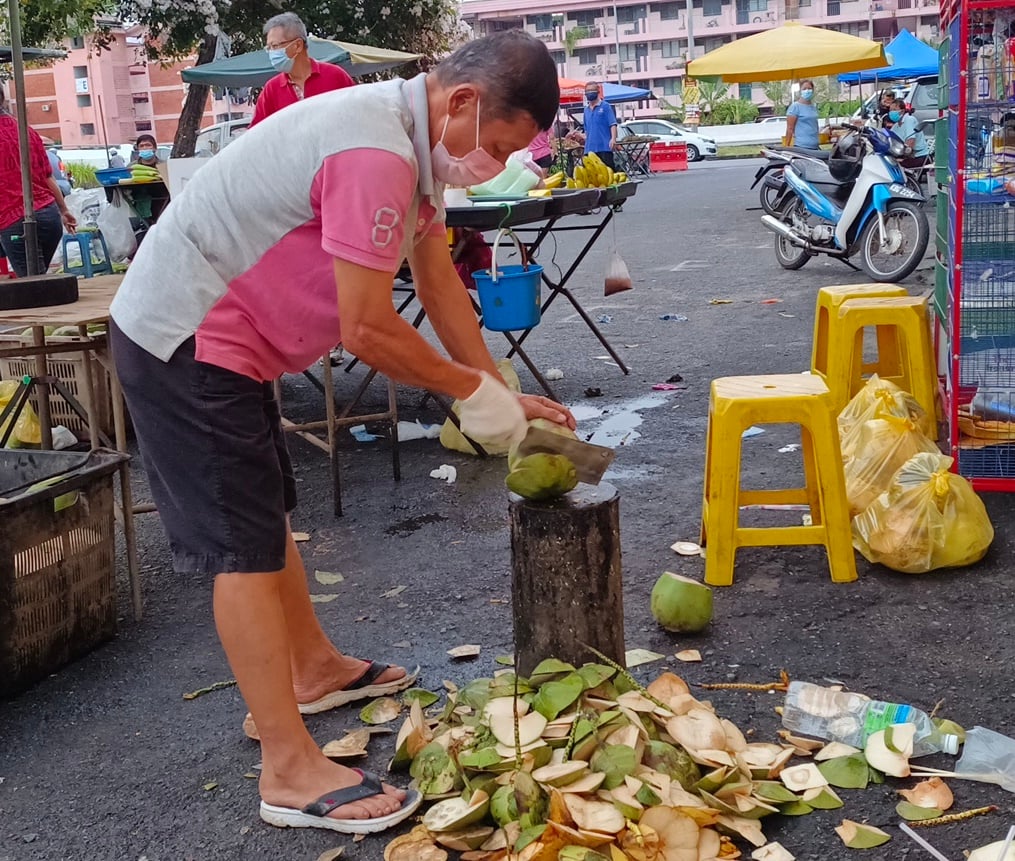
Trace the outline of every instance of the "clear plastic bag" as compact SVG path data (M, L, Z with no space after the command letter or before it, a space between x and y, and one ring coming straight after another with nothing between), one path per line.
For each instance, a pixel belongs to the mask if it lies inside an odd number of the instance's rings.
M889 488L852 522L854 545L867 560L906 573L923 573L940 568L966 566L981 560L993 540L994 531L983 504L966 479L949 471L954 459L940 454L920 453L910 458L896 473Z
M110 204L101 211L97 220L97 225L105 240L111 259L121 261L130 258L135 252L137 248L137 243L130 217L130 209L121 192L117 189L113 194L113 198Z
M955 773L962 778L997 784L1009 792L1015 792L1015 739L976 725L967 731L962 753L954 768Z
M604 295L608 297L617 293L632 289L632 281L627 266L616 250L612 254L606 271Z
M913 421L892 416L868 420L859 426L854 455L844 466L846 492L851 518L856 517L888 489L897 471L914 455L921 452L940 454L939 447L919 431Z
M441 445L447 449L475 456L477 452L453 422L448 418L442 427L439 438ZM520 380L510 360L502 359L497 362L497 368L509 389L515 392L521 392L521 385ZM488 455L503 456L507 455L509 447L483 443L483 448ZM460 402L456 399L452 404L452 410L456 416L460 416Z
M843 459L847 461L854 456L860 428L867 420L892 416L911 420L930 440L937 437L934 417L929 416L913 396L890 381L881 379L876 374L870 377L862 389L856 394L839 415L838 423Z

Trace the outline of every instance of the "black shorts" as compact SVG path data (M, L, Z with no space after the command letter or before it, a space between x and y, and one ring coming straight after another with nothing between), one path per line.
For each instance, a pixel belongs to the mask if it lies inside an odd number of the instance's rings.
M134 343L111 322L109 334L113 357L137 437L154 500L171 544L175 569L213 574L235 572L275 572L285 567L286 515L296 504L295 479L272 386L195 359L195 338L184 341L167 364Z

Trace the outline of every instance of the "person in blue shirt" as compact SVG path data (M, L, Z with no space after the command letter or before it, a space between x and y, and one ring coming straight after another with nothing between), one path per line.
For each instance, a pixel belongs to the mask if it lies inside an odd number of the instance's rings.
M617 120L613 107L603 99L598 83L586 83L585 94L587 103L584 110L585 154L594 153L611 169L615 169L614 153L617 137Z
M899 161L905 167L923 167L929 159L929 149L925 135L919 128L919 122L913 114L907 111L905 101L898 99L893 102L887 117L892 124L891 132L904 141L911 151L910 155Z
M785 145L815 150L820 149L819 144L818 112L814 102L814 89L813 82L809 80L802 80L800 86L798 99L790 105L787 111Z

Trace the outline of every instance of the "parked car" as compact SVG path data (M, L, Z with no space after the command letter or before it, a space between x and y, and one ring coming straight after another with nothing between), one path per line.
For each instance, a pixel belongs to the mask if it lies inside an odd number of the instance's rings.
M918 78L914 81L888 84L879 89L864 102L854 115L854 119L865 119L875 114L882 91L890 88L896 98L900 98L910 106L915 116L921 123L936 120L940 113L938 105L938 76L927 76Z
M759 117L754 121L757 123L771 124L772 123L786 123L786 118L785 114L780 116L773 116Z
M621 123L618 130L618 140L629 134L644 136L652 136L665 143L686 143L688 161L698 161L718 155L716 142L668 120L652 119L649 120L634 120Z
M250 125L251 117L246 117L215 124L202 129L196 137L195 157L210 157L215 155L245 132Z

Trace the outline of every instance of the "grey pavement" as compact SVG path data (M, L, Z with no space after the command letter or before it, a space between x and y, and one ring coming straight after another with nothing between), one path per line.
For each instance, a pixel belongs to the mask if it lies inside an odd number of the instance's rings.
M553 306L529 342L538 366L563 370L558 392L583 415L581 430L621 444L611 478L621 492L627 644L671 655L683 648L701 649L703 663L684 665L670 658L637 671L646 680L668 667L693 682L774 681L782 668L799 680L835 680L873 696L933 708L967 726L982 724L1015 736L1011 602L1012 498L1001 494L986 497L997 535L987 559L972 569L909 577L858 562L859 578L854 584L832 584L822 551L808 547L742 550L733 587L716 590L714 623L702 635L678 637L659 630L649 614L648 592L664 569L701 578L703 560L674 556L670 543L697 538L709 380L723 375L801 372L808 366L815 294L821 286L866 280L838 263L817 258L796 273L779 269L749 184L758 163L748 160L693 165L688 172L648 180L617 220L616 243L634 278L634 290L604 299L603 276L614 242L611 230L576 275L574 286L586 308L611 319L602 328L632 368L628 377L601 358L605 352L564 303ZM324 850L344 844L346 858L379 861L387 836L353 840L321 832L277 830L258 821L256 780L246 777L259 762L259 749L239 731L245 708L235 687L184 702L182 694L231 677L212 625L210 580L171 572L167 547L155 516L138 519L147 616L134 623L122 581L119 637L0 708L0 861L79 859L83 861L312 861ZM293 527L311 534L301 548L308 569L343 573L345 582L325 587L311 579L312 591L338 595L317 609L338 645L352 654L422 667L422 685L439 691L445 678L460 683L495 671L494 657L511 652L510 561L503 460L482 461L445 451L433 440L402 443L402 482L392 482L386 446L347 438L342 457L347 515L331 517L327 464L321 452L298 440L292 442L302 500ZM845 809L764 821L764 829L801 859L852 859L832 830L843 817L886 827L895 838L865 858L927 858L896 829L896 789L910 782L891 781L862 791L844 791ZM1002 837L1015 819L1012 795L987 784L955 784L956 810L996 803L997 814L925 832L947 857ZM799 473L799 455L777 451L796 438L782 425L744 442L745 473L754 484L777 482ZM776 737L778 695L717 691L711 698L719 712L762 741ZM321 744L359 725L355 707L307 718ZM320 405L305 380L286 381L286 408L295 418L320 413ZM437 421L432 405L420 409L418 391L399 389L402 418ZM452 663L445 650L468 642L483 646L478 660ZM393 742L383 735L372 740L371 768L383 769ZM458 481L451 486L428 477L442 462L458 467ZM654 393L651 386L681 374L686 390ZM923 269L906 284L915 293L929 288L933 273ZM351 392L359 371L337 374L342 392ZM384 403L383 387L374 387L367 403ZM143 475L136 469L136 493L146 497ZM560 262L572 247L570 237L556 251ZM687 322L660 320L666 314L685 314ZM381 597L396 585L407 589L394 598ZM553 266L551 244L538 261ZM492 348L503 351L502 338L489 335ZM603 397L584 397L589 387L599 387ZM947 756L929 762L947 768Z

